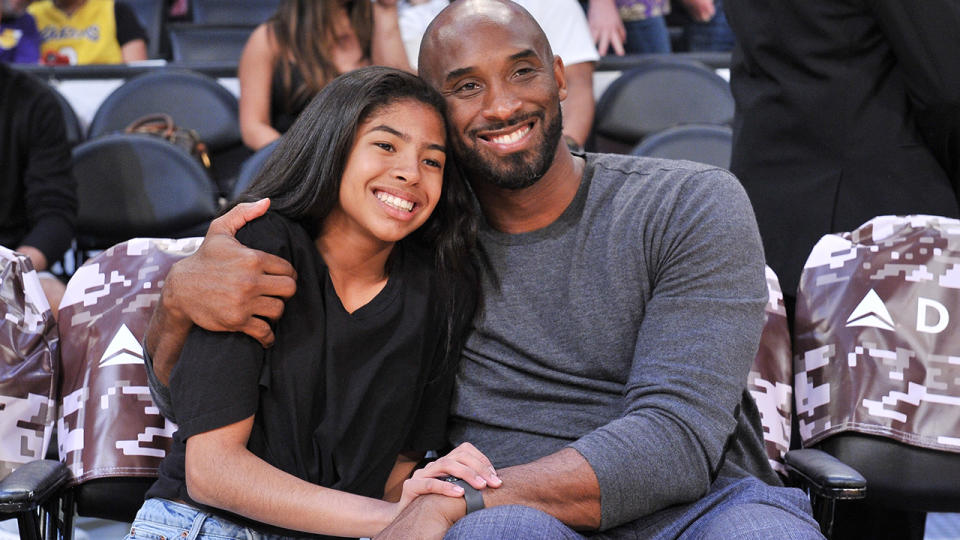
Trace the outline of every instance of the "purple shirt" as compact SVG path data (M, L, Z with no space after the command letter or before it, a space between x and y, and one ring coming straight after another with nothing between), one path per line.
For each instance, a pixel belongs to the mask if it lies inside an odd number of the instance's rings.
M0 61L7 63L37 63L39 59L39 50L41 39L33 17L25 12L23 15L10 19L3 19L0 23Z
M625 21L642 20L644 19L663 16L670 12L670 0L616 0L616 5L621 17Z

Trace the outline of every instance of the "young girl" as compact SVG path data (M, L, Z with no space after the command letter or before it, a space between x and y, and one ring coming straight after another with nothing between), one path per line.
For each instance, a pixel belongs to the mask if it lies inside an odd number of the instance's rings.
M262 148L284 133L317 92L338 75L366 65L381 65L410 70L399 30L396 0L283 0L273 16L254 30L245 47L238 66L238 75L241 91L239 117L243 142L254 151Z
M478 488L499 483L487 459L468 444L406 480L427 450L444 447L446 415L459 348L477 302L476 275L469 253L476 221L464 183L451 175L445 182L446 140L442 97L414 75L389 68L369 66L342 76L324 88L286 135L249 190L247 199L271 198L271 211L242 228L236 237L246 245L287 258L297 271L297 289L274 328L276 343L268 350L247 335L192 329L169 381L179 432L128 538L255 537L247 534L301 536L307 533L357 537L376 535L418 494L439 493L459 498L463 490L438 478L452 473Z

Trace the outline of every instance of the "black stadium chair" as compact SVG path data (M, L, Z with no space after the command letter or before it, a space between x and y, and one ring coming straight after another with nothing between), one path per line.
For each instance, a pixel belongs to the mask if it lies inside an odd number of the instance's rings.
M78 203L77 244L80 255L77 260L82 262L90 251L104 249L116 243L135 237L163 237L178 238L203 235L209 222L217 214L215 189L199 162L185 151L160 139L145 135L131 134L114 134L87 141L73 150L74 172L78 185Z
M246 42L255 27L249 26L218 26L186 24L170 25L169 32L172 61L178 63L229 62L238 63Z
M649 135L631 152L633 155L671 159L681 159L704 163L727 169L730 163L732 144L732 129L725 125L699 124L689 124L674 127Z
M70 147L72 148L84 141L84 133L78 117L72 106L66 98L55 88L52 89L62 112L65 124L67 141Z
M693 123L714 124L730 124L733 118L734 102L727 81L702 64L688 60L658 57L644 61L638 66L625 72L610 85L598 100L592 132L586 149L599 152L628 153L646 136L677 125Z
M230 193L241 164L251 153L242 143L238 119L238 105L236 97L211 77L186 70L169 69L150 72L130 79L109 95L100 105L91 122L88 132L88 139L110 133L122 132L131 123L147 114L163 112L170 115L178 127L193 129L207 146L212 164L210 172L221 193L225 195Z
M121 2L130 6L133 10L147 34L147 46L148 58L154 59L162 58L164 32L167 0L120 0Z
M279 143L280 139L277 139L259 150L246 160L241 167L237 180L230 198L231 200L235 199L251 184Z
M238 25L255 26L263 22L272 15L280 4L280 0L244 0L240 2L233 0L193 0L193 22L197 24L212 25Z

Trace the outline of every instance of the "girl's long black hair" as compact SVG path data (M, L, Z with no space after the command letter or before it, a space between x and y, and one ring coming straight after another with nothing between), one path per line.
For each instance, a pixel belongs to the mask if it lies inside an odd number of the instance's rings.
M249 187L235 202L251 201L266 197L271 198L271 209L304 225L312 236L316 237L325 218L338 203L341 180L359 126L379 110L402 100L414 100L432 107L444 118L445 103L441 95L420 78L396 69L372 65L341 75L321 90L286 133ZM475 248L479 214L475 201L465 181L455 170L452 159L447 159L442 194L434 211L425 224L400 243L413 242L427 249L433 256L437 278L433 282L438 288L444 325L444 355L449 360L455 360L480 300L478 270L472 255Z

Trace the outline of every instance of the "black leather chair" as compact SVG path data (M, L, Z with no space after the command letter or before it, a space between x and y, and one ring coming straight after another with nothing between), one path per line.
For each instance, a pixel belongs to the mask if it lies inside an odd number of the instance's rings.
M187 152L163 140L145 135L114 134L90 140L73 149L74 172L78 185L77 247L81 253L77 262L82 262L91 251L104 249L114 244L137 236L177 238L202 235L217 211L216 190L202 166Z
M207 63L226 62L235 63L239 62L243 49L254 28L253 26L229 26L186 24L170 25L169 33L172 61L178 63Z
M164 44L164 30L166 22L166 0L120 0L121 2L130 5L147 34L147 46L148 58L154 59L163 58Z
M701 63L665 57L645 59L640 65L625 72L609 85L598 101L592 131L586 146L588 150L628 154L644 137L677 125L693 123L714 124L730 124L733 118L734 102L727 81Z
M242 143L238 119L238 103L236 97L211 77L187 70L175 69L166 69L150 72L130 79L109 95L100 105L92 120L88 130L88 139L110 133L121 132L135 120L147 114L160 112L170 114L178 127L193 129L207 146L212 164L210 173L224 197L230 193L241 164L251 153Z
M280 4L280 0L244 0L240 2L233 0L193 0L193 22L198 24L213 25L236 25L255 26L263 22L272 15Z
M57 532L61 527L58 521L58 510L61 492L70 479L70 472L64 463L54 460L37 460L22 465L0 481L0 521L16 518L21 540L38 540L42 538L57 538Z
M725 169L729 168L732 145L732 129L725 125L699 124L688 124L669 128L646 137L632 151L632 155L673 159L682 159L714 165Z
M71 148L82 142L85 137L80 121L74 109L67 99L55 88L53 88L54 94L57 100L59 106L63 114L63 118L65 123L66 134L68 143Z
M251 157L246 160L241 167L236 184L231 195L231 200L236 199L253 181L264 166L281 139L277 139L254 153Z

